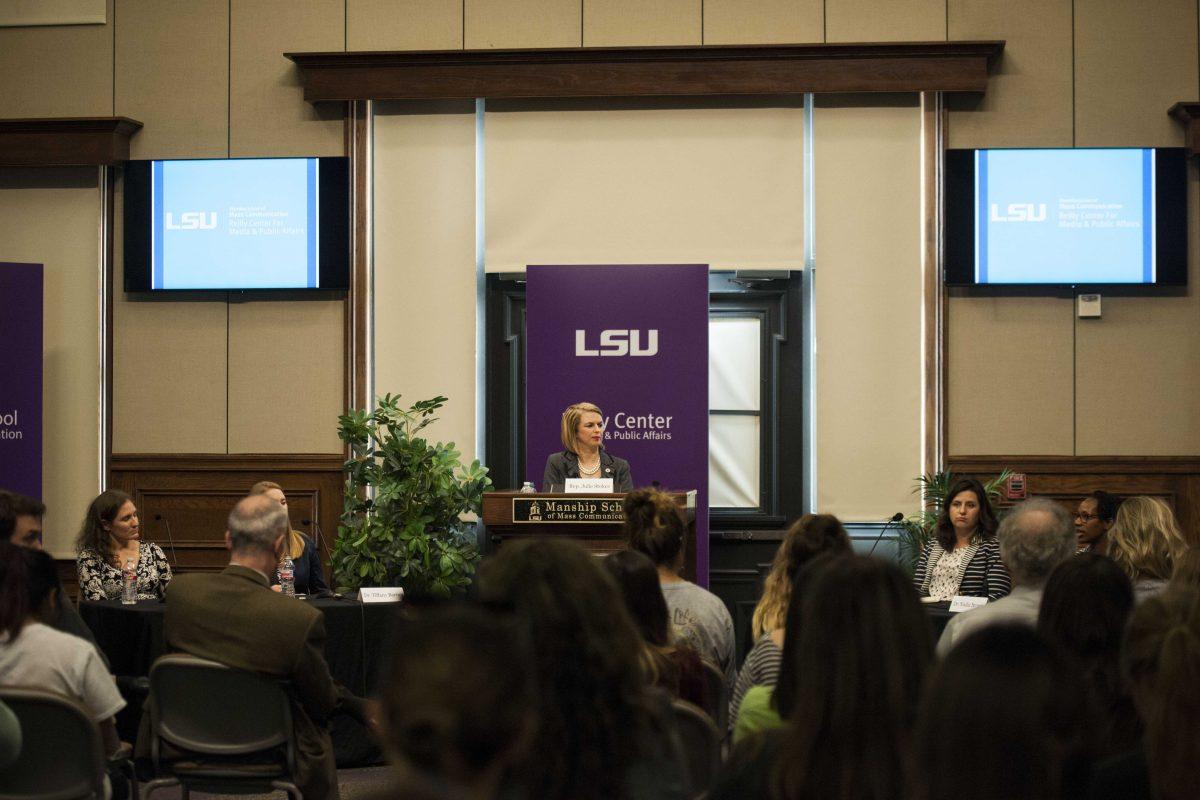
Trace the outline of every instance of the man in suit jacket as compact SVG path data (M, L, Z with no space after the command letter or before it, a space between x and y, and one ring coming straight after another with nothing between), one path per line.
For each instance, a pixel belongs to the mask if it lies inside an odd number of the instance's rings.
M262 495L243 498L229 515L226 542L231 551L230 565L219 574L190 573L177 576L167 589L165 631L168 648L290 682L293 690L293 715L297 745L297 784L307 800L337 800L338 794L335 762L326 720L339 704L339 693L323 655L326 635L322 613L302 602L272 591L268 576L275 569L289 527L286 511L272 498Z

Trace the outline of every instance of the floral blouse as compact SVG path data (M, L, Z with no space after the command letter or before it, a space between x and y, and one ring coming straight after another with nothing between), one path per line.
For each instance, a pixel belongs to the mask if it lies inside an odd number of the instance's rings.
M124 584L123 571L114 566L90 548L84 548L77 557L77 568L81 599L92 601L121 598ZM137 580L137 600L161 599L172 576L171 569L161 548L153 542L139 542L139 559L136 570Z

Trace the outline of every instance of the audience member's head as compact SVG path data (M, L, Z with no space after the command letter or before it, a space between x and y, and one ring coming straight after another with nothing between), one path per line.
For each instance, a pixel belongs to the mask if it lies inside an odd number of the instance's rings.
M662 567L677 572L682 568L686 528L676 503L670 495L651 489L640 489L626 494L623 507L625 539L630 548L643 553L649 557L657 567Z
M1200 589L1200 547L1194 545L1187 548L1181 552L1175 562L1171 580L1172 586L1189 586L1196 589Z
M88 507L77 541L78 551L90 550L107 560L113 551L112 534L114 523L126 505L133 506L132 498L123 491L110 489L97 496Z
M956 529L960 529L977 536L985 538L995 535L998 527L998 521L986 491L981 482L972 477L963 477L954 481L946 495L946 499L937 519L936 534L938 543L948 551L953 550L957 538Z
M852 551L849 537L837 517L827 514L805 514L792 525L776 552L771 569L765 581L763 595L755 609L752 621L752 637L756 640L763 635L784 627L789 600L794 590L794 580L804 565L817 556L827 552L848 554Z
M613 577L622 595L625 605L644 640L650 644L660 647L669 646L671 639L669 613L656 567L648 556L640 552L626 549L611 553L603 559L602 563L609 575Z
M393 651L389 678L380 693L382 740L400 770L403 788L426 785L433 796L496 797L504 771L525 756L533 738L536 721L531 659L526 639L512 619L474 606L452 605L405 613L396 629L395 641L402 644Z
M1091 755L1089 708L1084 693L1065 658L1034 630L1022 625L997 624L964 637L932 674L924 695L917 733L918 762L915 774L915 796L921 800L959 800L965 796L979 800L1055 800L1085 794Z
M1103 554L1106 552L1108 532L1114 521L1117 510L1121 502L1120 498L1105 491L1094 491L1080 501L1073 518L1077 547L1082 548L1087 547Z
M1128 577L1110 558L1094 553L1085 553L1065 561L1054 569L1046 583L1039 614L1038 630L1048 641L1057 646L1075 662L1081 680L1099 715L1100 743L1103 752L1110 755L1133 746L1141 730L1120 679L1119 660L1124 629L1134 605L1132 586Z
M245 557L277 560L282 542L288 530L288 519L286 510L275 499L263 494L247 496L240 500L229 514L227 522L227 534L229 547L234 558Z
M482 602L512 611L529 637L534 660L532 674L537 690L538 733L530 756L516 772L530 796L545 798L606 798L620 795L626 769L639 757L652 722L644 704L646 677L638 662L642 642L616 587L595 558L574 541L545 537L508 543L479 567L477 586Z
M41 549L43 536L42 521L46 508L39 500L20 494L0 489L0 540L7 541L19 546Z
M999 527L998 538L1001 558L1010 575L1014 586L1041 587L1054 568L1074 554L1075 538L1070 516L1060 504L1044 498L1032 498L1011 509Z
M1174 585L1167 591L1140 604L1134 611L1127 630L1122 657L1123 672L1129 682L1145 727L1144 741L1151 782L1159 800L1188 800L1196 796L1195 768L1200 761L1200 740L1196 726L1200 716L1200 590Z
M907 576L891 562L854 555L822 555L805 567L789 607L781 669L773 700L780 714L789 724L771 780L775 797L890 798L903 786L912 746L912 729L924 676L934 660L930 625Z
M14 640L29 620L47 618L53 614L56 597L60 584L53 558L40 549L18 546L6 541L0 541L0 634Z
M1169 506L1160 497L1134 496L1123 501L1118 509L1109 537L1108 555L1136 582L1143 579L1166 580L1171 577L1174 559L1186 546L1176 519Z

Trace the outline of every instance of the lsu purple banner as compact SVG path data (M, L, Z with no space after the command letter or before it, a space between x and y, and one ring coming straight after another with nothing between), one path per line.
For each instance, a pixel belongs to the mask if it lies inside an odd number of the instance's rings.
M43 353L43 266L39 264L0 263L0 487L40 499L42 495L42 375Z
M708 339L708 269L706 265L532 266L527 268L526 478L540 487L547 457L564 449L559 435L562 412L573 403L589 401L601 407L605 421L604 446L612 455L628 460L635 488L658 482L665 491L697 490L697 550L695 554L697 582L708 584Z

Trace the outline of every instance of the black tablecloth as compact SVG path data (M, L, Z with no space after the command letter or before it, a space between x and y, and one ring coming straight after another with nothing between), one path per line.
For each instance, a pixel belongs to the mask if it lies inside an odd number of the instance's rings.
M379 682L397 606L393 604L362 604L348 599L296 600L308 603L323 612L327 636L325 655L333 678L361 697L373 695ZM165 652L164 625L165 605L158 601L141 601L132 605L122 605L118 600L80 603L80 614L94 634L98 644L108 658L114 674L120 676L146 676L153 661ZM337 714L331 721L331 731L338 767L358 766L379 763L383 757L364 726L344 714Z
M933 631L935 644L941 636L950 618L954 615L949 611L950 601L942 601L934 603L922 603L930 620Z

